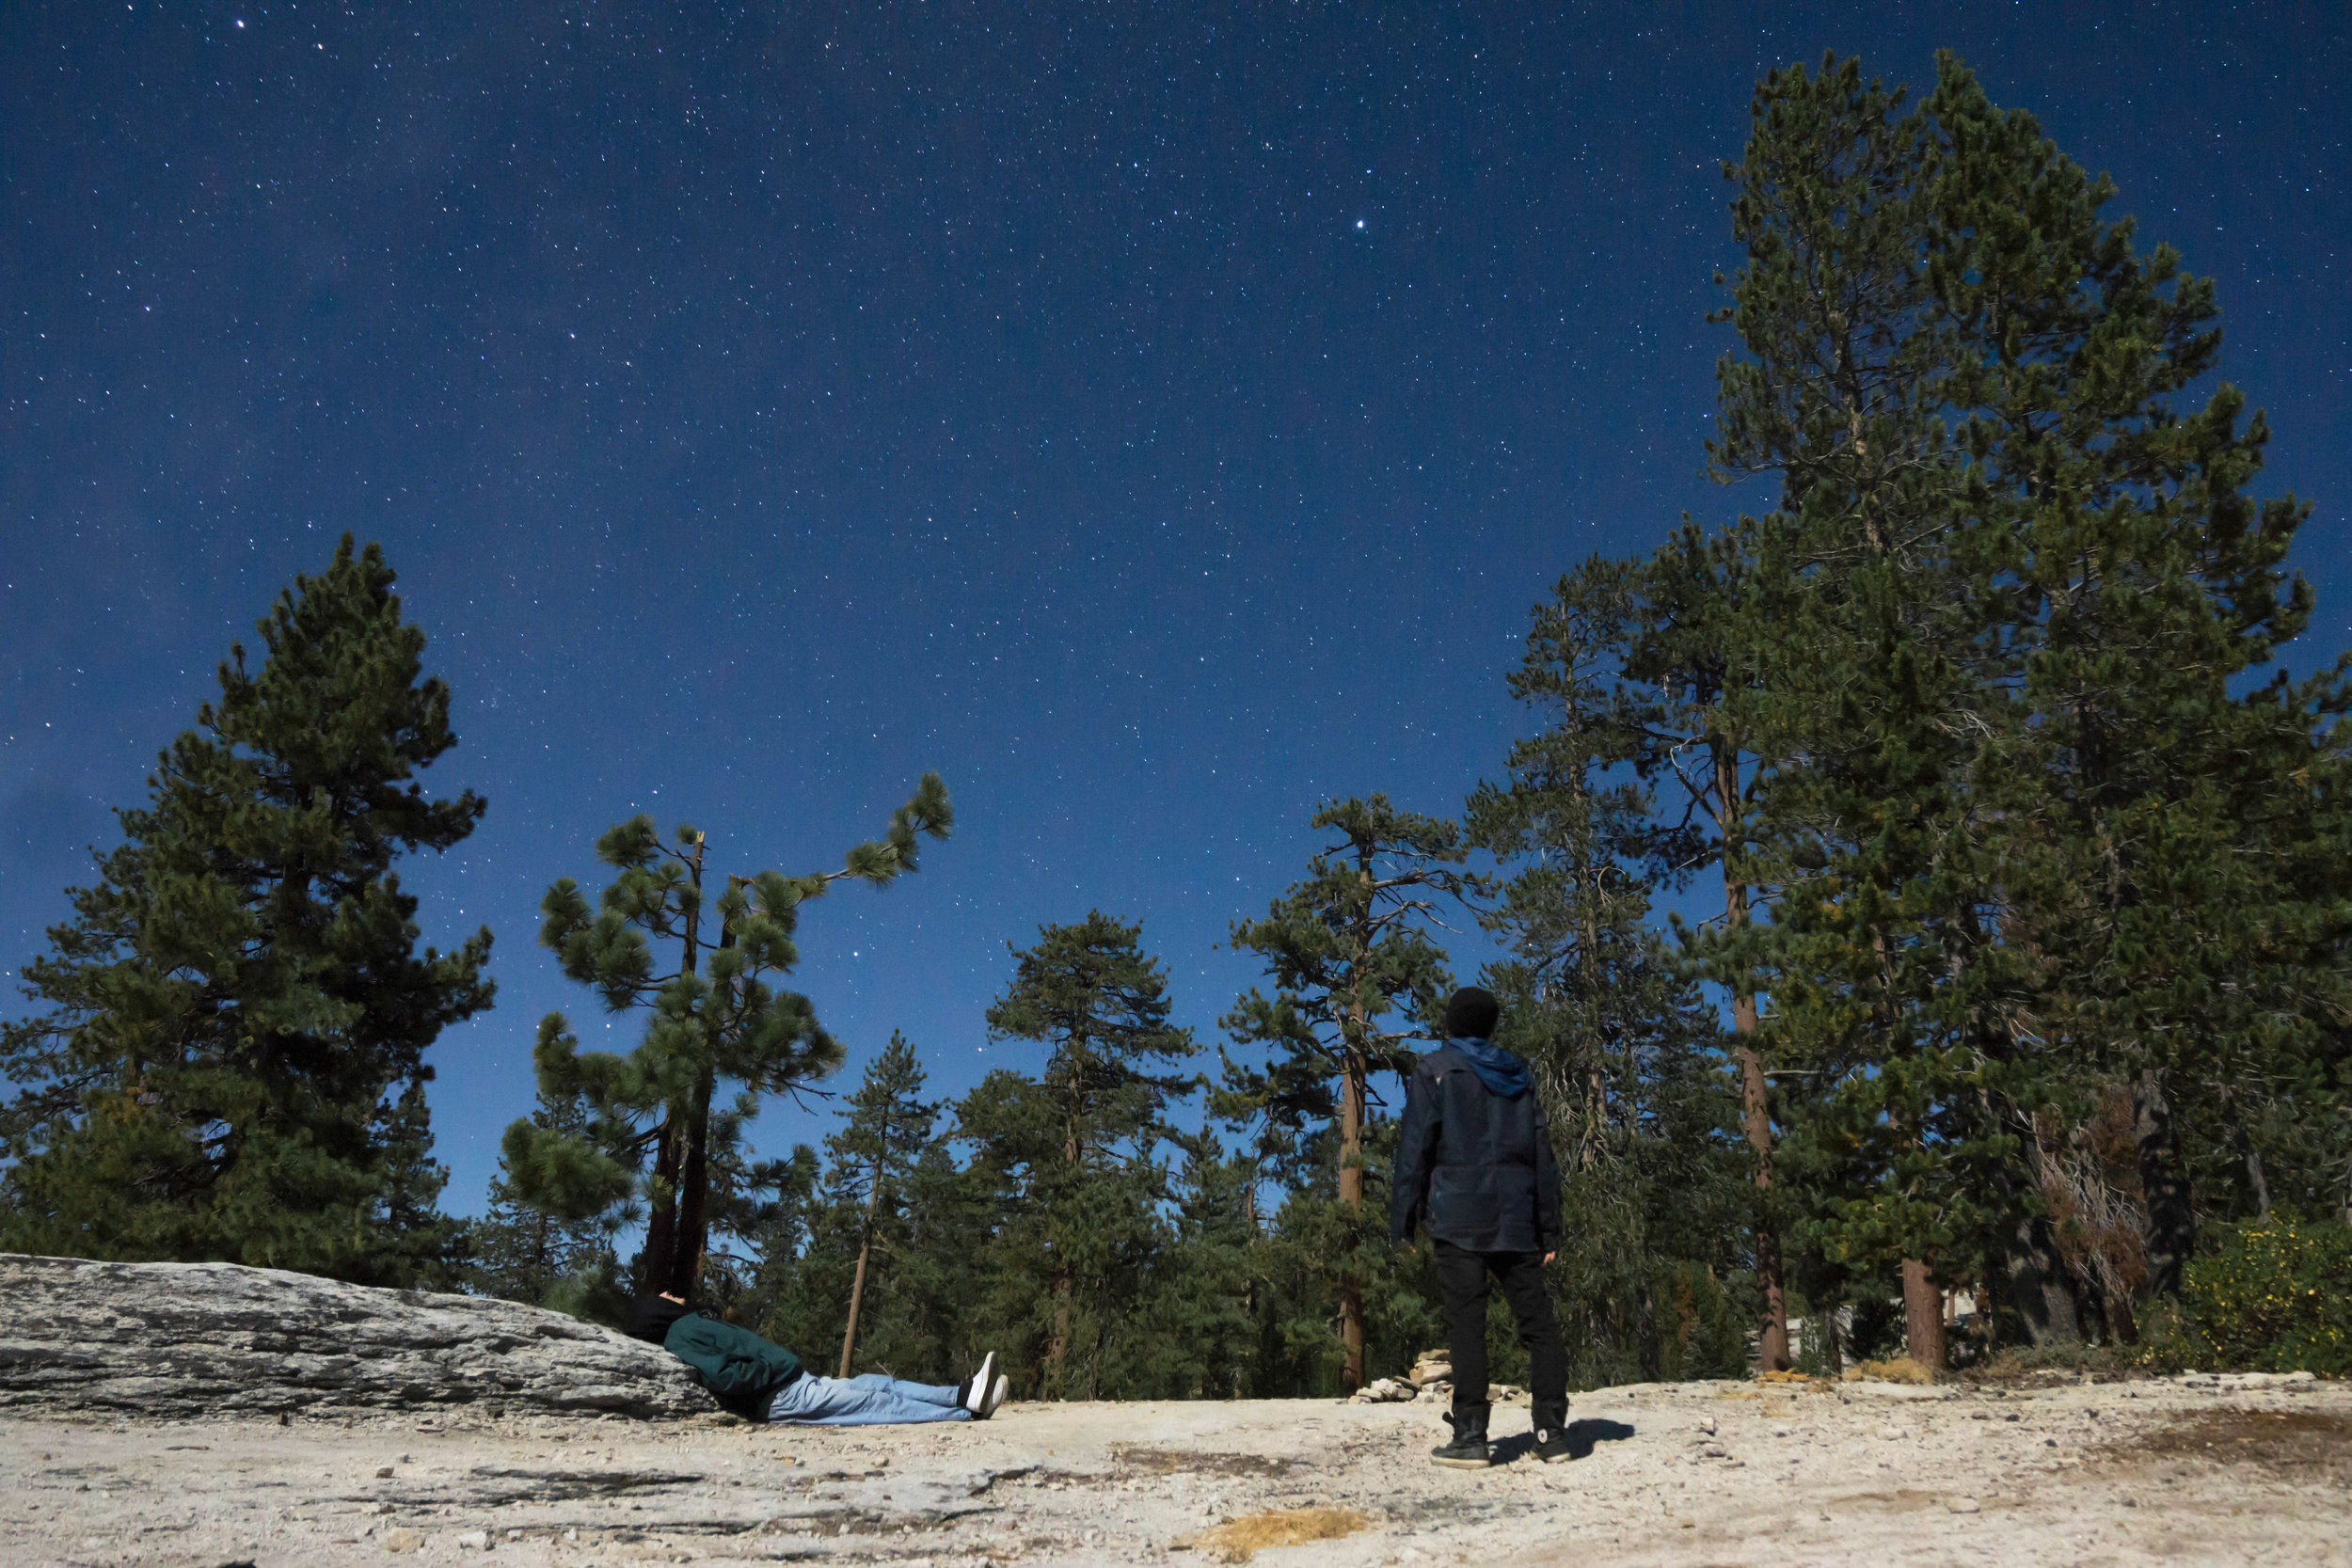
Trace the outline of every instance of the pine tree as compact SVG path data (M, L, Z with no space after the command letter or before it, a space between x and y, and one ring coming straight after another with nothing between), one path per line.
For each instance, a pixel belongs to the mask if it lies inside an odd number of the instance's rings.
M790 1347L820 1345L827 1336L819 1325L825 1315L810 1287L808 1262L821 1203L822 1166L815 1148L799 1143L785 1160L773 1164L766 1186L767 1199L746 1222L743 1234L759 1259L736 1304L737 1318L771 1341Z
M631 1053L583 1053L561 1013L542 1020L534 1056L543 1095L582 1098L593 1112L585 1136L559 1133L518 1120L502 1139L508 1171L525 1202L572 1220L613 1212L642 1196L649 1214L641 1272L644 1285L691 1298L704 1274L713 1222L750 1215L761 1174L743 1159L742 1130L766 1098L833 1071L841 1053L803 995L772 989L765 976L787 974L798 961L792 939L801 905L845 877L882 886L916 868L918 835L946 838L953 813L938 775L926 773L916 793L894 814L886 838L850 849L840 871L788 878L773 871L726 876L714 899L717 932L704 937L706 835L685 825L667 842L643 815L611 830L597 843L598 856L619 872L594 915L572 879L560 879L544 898L542 943L559 953L565 974L596 988L610 1011L647 1010L644 1039ZM678 943L677 968L658 974L648 937ZM731 1104L714 1101L722 1079L739 1085Z
M1613 1050L1628 1067L1652 1047L1662 1064L1692 1061L1692 996L1647 933L1649 889L1680 885L1711 864L1725 870L1723 933L1748 924L1750 890L1730 869L1752 831L1757 775L1749 710L1755 695L1742 648L1753 636L1747 578L1753 530L1744 526L1709 538L1687 523L1665 546L1643 561L1590 560L1565 576L1536 610L1512 694L1552 717L1549 729L1513 748L1511 787L1474 796L1468 819L1473 843L1524 863L1486 923L1507 937L1518 958L1494 979L1549 1020L1531 1037L1584 1092L1555 1106L1555 1125L1579 1130L1571 1167L1591 1170L1610 1144L1603 1129L1638 1123L1642 1074L1625 1071L1626 1107L1618 1123L1603 1114ZM1729 942L1701 942L1698 951L1729 994L1743 1134L1749 1147L1751 1261L1757 1289L1759 1361L1769 1370L1789 1366L1772 1127L1755 983ZM1689 1088L1703 1100L1720 1086L1706 1071ZM1629 1217L1639 1210L1630 1191L1613 1209ZM1630 1176L1633 1166L1609 1154L1611 1171ZM1589 1246L1571 1262L1581 1269L1595 1260Z
M1229 1155L1212 1130L1172 1136L1184 1159L1172 1186L1177 1213L1167 1291L1153 1324L1179 1364L1172 1391L1186 1398L1236 1398L1251 1394L1257 1284L1254 1254L1262 1239L1256 1217L1255 1171L1250 1160Z
M1163 968L1141 950L1139 927L1092 911L1082 923L1041 927L1036 945L1015 952L1016 974L986 1017L993 1038L1041 1041L1050 1050L1044 1071L1034 1081L1004 1069L993 1072L959 1105L959 1134L975 1145L974 1172L993 1189L1001 1221L993 1243L997 1321L1035 1350L1036 1374L1043 1398L1094 1398L1120 1392L1145 1375L1132 1305L1152 1293L1168 1244L1160 1206L1168 1197L1167 1168L1158 1157L1171 1099L1197 1087L1197 1078L1152 1069L1184 1064L1197 1051L1189 1031L1171 1025Z
M1936 129L1935 239L1928 274L1937 305L1969 343L1952 390L1956 441L1969 455L1969 506L2004 523L2008 547L1983 568L2001 592L2010 641L2024 651L2014 701L2025 715L2012 776L2032 782L2015 815L2013 940L2035 950L2033 1047L2009 1051L2008 1077L2048 1084L2047 1041L2065 1042L2060 1092L2069 1119L2084 1123L2112 1085L2134 1093L2150 1288L2172 1290L2193 1244L2192 1155L2182 1119L2211 1123L2204 1139L2249 1208L2261 1207L2265 1183L2245 1109L2277 1085L2325 1117L2330 1045L2341 1063L2346 918L2341 898L2348 851L2341 811L2342 741L2324 730L2346 707L2345 663L2308 679L2230 689L2309 626L2313 595L2282 563L2310 508L2289 497L2257 502L2244 493L2261 468L2267 427L2227 383L2185 415L2171 401L2215 370L2221 340L2211 281L2185 275L2170 246L2137 252L2133 221L2100 218L2115 189L2059 152L2027 113L1995 109L1972 75L1947 55L1926 108Z
M617 1262L612 1244L620 1215L606 1215L572 1222L523 1203L504 1162L490 1183L485 1215L470 1227L469 1286L482 1293L532 1305L550 1305L579 1312L610 1306L617 1291ZM552 1101L544 1095L530 1120L541 1132L574 1137L584 1136L589 1123L585 1105L576 1097Z
M1337 1201L1347 1211L1345 1246L1334 1253L1346 1386L1352 1392L1365 1378L1364 1253L1373 1251L1363 1216L1367 1095L1372 1072L1408 1070L1414 1056L1404 1041L1425 1035L1450 984L1444 955L1425 935L1439 895L1458 896L1477 884L1459 865L1466 856L1454 823L1393 810L1385 795L1327 804L1313 816L1311 827L1333 836L1310 863L1310 875L1275 901L1263 920L1235 924L1231 944L1261 955L1277 990L1271 1001L1253 988L1221 1022L1238 1042L1267 1047L1294 1096L1303 1085L1335 1081L1338 1093ZM1382 1022L1401 1012L1394 1028Z
M924 1150L930 1143L939 1106L920 1099L926 1077L911 1044L896 1030L885 1047L869 1066L858 1090L850 1099L845 1127L827 1141L827 1153L836 1177L835 1201L857 1212L856 1259L847 1311L837 1376L850 1376L879 1222L895 1223L905 1198L905 1183Z
M1752 356L1721 364L1721 435L1708 451L1719 474L1772 471L1782 480L1781 508L1762 520L1751 581L1772 619L1750 647L1760 696L1748 709L1767 735L1756 854L1729 862L1728 879L1778 886L1770 932L1728 934L1724 950L1770 976L1779 1036L1808 1069L1841 1084L1836 1136L1857 1163L1852 1193L1823 1232L1833 1251L1901 1254L1913 1355L1941 1365L1940 1275L1951 1277L1980 1210L1981 1166L2011 1151L1972 1111L1979 1034L2011 975L1993 939L1993 820L1979 785L2010 720L1997 694L2007 651L1987 632L1992 604L1969 572L1986 551L1985 519L1965 506L1962 459L1944 425L1960 359L1955 325L1935 311L1928 279L1936 150L1927 115L1836 61L1773 73L1759 88L1732 213L1747 261L1732 283L1732 319Z
M1677 1336L1661 1333L1658 1304L1693 1266L1708 1279L1752 1261L1735 1243L1742 1207L1735 1171L1732 1085L1718 1050L1719 1034L1684 967L1649 923L1652 889L1680 883L1695 862L1690 807L1707 808L1716 761L1705 748L1711 722L1690 689L1695 675L1633 680L1633 660L1656 655L1661 625L1675 626L1655 594L1655 563L1591 561L1569 575L1538 610L1512 691L1550 717L1543 732L1513 745L1507 786L1482 785L1468 803L1468 842L1495 855L1509 875L1480 921L1504 942L1508 956L1486 975L1506 1005L1502 1038L1534 1067L1566 1174L1565 1226L1577 1241L1559 1264L1569 1335L1595 1382L1660 1377ZM1651 780L1673 769L1687 750L1705 772L1683 790L1682 811L1661 810ZM1768 1354L1780 1303L1774 1298L1759 1337Z
M1914 1355L1941 1357L1935 1283L2049 1277L2060 1163L2085 1170L2090 1150L2048 1148L2051 1126L2088 1128L2121 1085L2137 1096L2148 1279L2164 1289L2192 1243L2191 1165L2240 1170L2251 1202L2265 1184L2244 1106L2283 1089L2299 1107L2339 1104L2344 917L2341 776L2344 670L2232 694L2230 685L2306 624L2310 595L2280 567L2305 508L2246 499L2266 434L2228 386L2185 418L2169 402L2215 365L2212 290L2097 213L2112 194L1944 55L1934 94L1911 114L1850 62L1775 74L1761 87L1733 214L1747 255L1730 310L1750 356L1724 361L1718 471L1777 473L1782 505L1755 526L1751 711L1769 738L1755 777L1759 826L1736 875L1772 890L1772 924L1724 942L1768 983L1778 1051L1811 1078L1788 1106L1826 1262L1866 1269L1900 1259Z
M443 1174L432 1162L421 1085L433 1075L422 1055L443 1028L489 1006L486 927L451 953L417 949L416 904L390 867L400 853L448 849L471 832L485 806L474 794L429 800L415 776L453 746L446 685L421 676L422 631L405 621L381 550L344 536L323 575L298 578L259 626L265 657L252 672L239 644L218 670L220 695L159 759L147 805L119 813L126 843L100 858L98 882L71 894L74 916L50 932L51 951L25 968L26 996L48 1010L0 1029L0 1074L19 1088L0 1124L10 1164L0 1218L0 1248L114 1259L225 1259L387 1284L440 1276L455 1229L433 1210Z

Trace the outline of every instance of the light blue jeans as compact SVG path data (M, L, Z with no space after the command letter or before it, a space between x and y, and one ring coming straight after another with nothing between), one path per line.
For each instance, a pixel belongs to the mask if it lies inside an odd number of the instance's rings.
M876 1372L842 1380L805 1372L773 1395L765 1418L771 1423L862 1425L970 1420L973 1415L958 1402L956 1386L922 1385L896 1380Z

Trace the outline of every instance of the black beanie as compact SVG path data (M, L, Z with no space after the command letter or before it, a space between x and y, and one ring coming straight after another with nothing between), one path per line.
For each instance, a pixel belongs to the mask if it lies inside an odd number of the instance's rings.
M691 1314L692 1308L657 1292L649 1291L639 1295L630 1305L624 1316L620 1330L630 1337L659 1345L663 1343L670 1328L679 1319Z
M1457 990L1446 1004L1443 1025L1449 1037L1471 1037L1483 1039L1490 1037L1500 1018L1500 1003L1492 993L1481 988L1471 987Z

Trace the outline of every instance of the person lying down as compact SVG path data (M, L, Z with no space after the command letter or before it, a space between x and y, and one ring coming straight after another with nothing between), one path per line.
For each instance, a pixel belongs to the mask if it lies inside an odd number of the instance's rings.
M700 1315L675 1294L648 1292L634 1299L623 1320L622 1332L662 1348L682 1360L723 1407L753 1420L775 1423L862 1425L987 1419L1005 1402L1009 1378L993 1372L994 1353L987 1354L977 1371L956 1386L930 1386L868 1373L844 1380L807 1372L792 1353L738 1326Z

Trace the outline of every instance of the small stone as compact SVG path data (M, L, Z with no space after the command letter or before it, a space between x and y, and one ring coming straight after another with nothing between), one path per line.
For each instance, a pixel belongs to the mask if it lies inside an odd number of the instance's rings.
M2306 1385L2316 1382L2316 1374L2307 1370L2300 1370L2283 1375L2280 1380L2282 1385Z
M2137 1503L2136 1497L2129 1496L2125 1496L2121 1500L2122 1506L2128 1508L2137 1508Z
M1975 1514L1980 1513L1980 1504L1977 1498L1969 1497L1962 1497L1948 1501L1947 1505L1948 1511L1954 1513L1964 1514Z
M456 1545L462 1549L486 1550L491 1548L486 1531L482 1528L459 1532L454 1538Z
M374 1473L377 1479L388 1479L392 1477L395 1473L394 1467L389 1465L378 1467Z
M1697 1424L1697 1429L1702 1432L1712 1434L1717 1431L1717 1421L1712 1416L1702 1417Z
M420 1531L405 1528L389 1531L383 1540L384 1550L397 1554L416 1553L424 1544L424 1537Z

